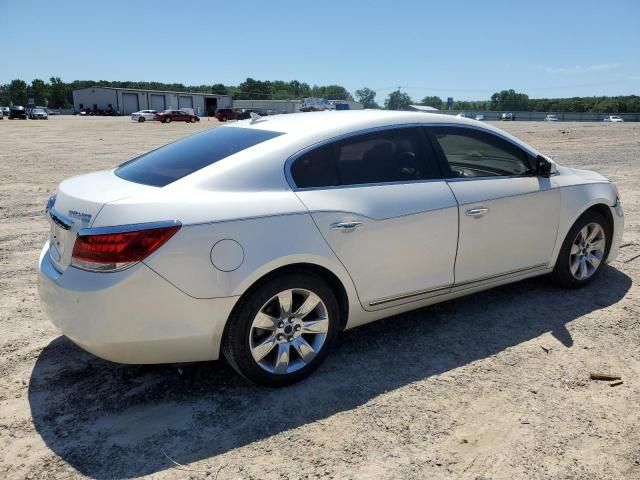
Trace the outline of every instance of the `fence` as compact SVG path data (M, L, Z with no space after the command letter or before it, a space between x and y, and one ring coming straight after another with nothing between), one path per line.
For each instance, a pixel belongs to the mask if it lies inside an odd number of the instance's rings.
M602 122L605 117L612 115L618 116L626 122L640 122L640 113L602 113L580 112L555 112L503 111L485 111L465 110L449 111L443 110L437 113L456 115L463 112L468 118L473 118L477 115L483 115L485 120L500 120L502 113L513 113L516 121L543 121L547 115L555 115L559 121L594 122Z

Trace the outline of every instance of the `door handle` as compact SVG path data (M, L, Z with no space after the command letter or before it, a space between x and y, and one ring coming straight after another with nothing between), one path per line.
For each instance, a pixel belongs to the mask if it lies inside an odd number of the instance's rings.
M482 208L476 208L467 210L466 213L467 216L475 217L479 217L482 216L488 212L489 212L489 208L480 207Z
M362 224L362 222L354 221L350 221L352 222L340 222L331 224L330 228L332 230L351 231Z

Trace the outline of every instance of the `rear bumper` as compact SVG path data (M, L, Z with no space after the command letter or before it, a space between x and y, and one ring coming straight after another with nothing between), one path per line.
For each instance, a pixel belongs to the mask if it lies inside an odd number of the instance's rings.
M221 338L228 317L238 297L211 299L195 299L182 292L142 263L120 272L110 273L93 273L70 267L61 274L53 266L49 257L49 245L47 241L40 255L38 289L43 309L54 325L73 342L85 350L97 356L114 362L140 364L185 362L218 359Z

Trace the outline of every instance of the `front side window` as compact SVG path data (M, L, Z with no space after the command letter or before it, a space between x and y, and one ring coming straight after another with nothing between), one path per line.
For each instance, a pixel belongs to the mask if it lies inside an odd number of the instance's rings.
M435 127L430 129L442 151L450 169L450 177L458 178L473 177L513 176L526 175L532 173L526 152L512 144L492 134L473 129L454 127Z
M241 151L281 135L284 133L265 130L234 127L221 127L211 129L188 137L162 147L122 164L114 173L118 176L129 181L154 186L163 187L194 172Z
M292 178L299 188L357 185L379 183L406 182L441 177L435 159L425 157L422 141L418 130L414 128L398 128L358 135L329 144L304 154L293 163L291 169Z

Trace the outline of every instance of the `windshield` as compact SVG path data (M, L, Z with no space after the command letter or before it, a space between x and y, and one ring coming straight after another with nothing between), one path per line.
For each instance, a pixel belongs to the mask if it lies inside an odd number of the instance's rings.
M115 170L115 174L125 180L148 185L162 187L229 156L283 134L282 132L233 127L221 127L210 129L159 148L125 163Z

